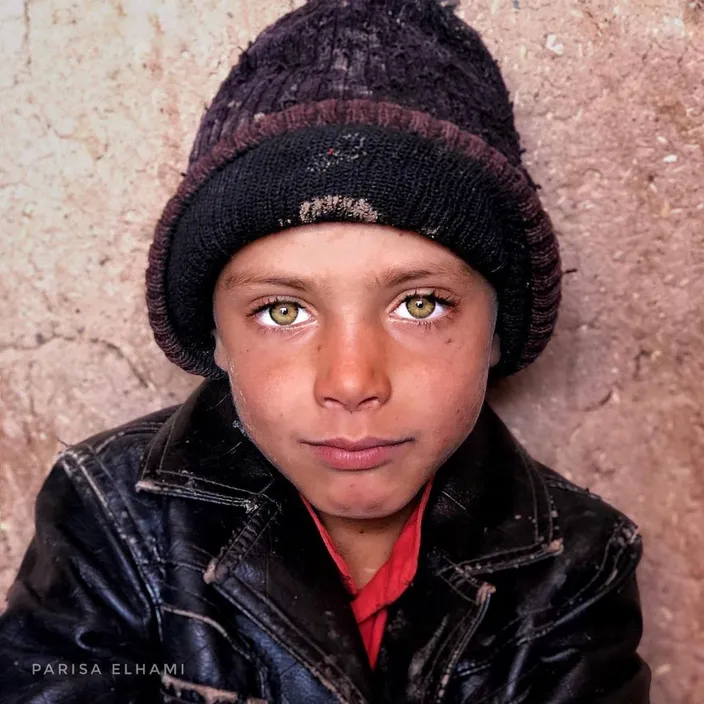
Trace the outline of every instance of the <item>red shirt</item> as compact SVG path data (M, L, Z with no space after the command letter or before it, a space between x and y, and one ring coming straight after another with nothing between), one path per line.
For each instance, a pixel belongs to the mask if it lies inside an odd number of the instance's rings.
M387 607L401 596L416 574L420 544L421 522L432 484L432 478L426 485L420 501L406 522L392 549L391 555L372 578L361 590L357 588L343 559L337 551L328 533L310 504L302 495L301 497L312 517L330 554L337 566L347 588L354 597L351 606L361 633L371 666L375 667L387 616Z

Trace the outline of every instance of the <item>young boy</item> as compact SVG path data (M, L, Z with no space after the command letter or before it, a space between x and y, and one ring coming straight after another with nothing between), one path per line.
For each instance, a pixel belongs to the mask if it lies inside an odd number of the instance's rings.
M571 702L640 704L649 700L649 669L637 654L642 625L635 572L643 547L630 519L529 457L484 401L488 377L512 374L535 360L554 329L560 290L559 254L554 233L524 166L510 102L499 69L476 33L436 0L313 0L267 28L239 59L203 118L184 180L162 215L149 258L146 301L156 340L171 361L206 379L188 400L85 440L60 454L36 500L36 530L0 620L0 702L200 702L553 704Z

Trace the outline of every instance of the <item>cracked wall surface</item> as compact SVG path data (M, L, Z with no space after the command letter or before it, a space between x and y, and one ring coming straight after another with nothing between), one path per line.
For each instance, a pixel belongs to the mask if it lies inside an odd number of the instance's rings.
M564 302L556 337L538 363L492 391L494 405L534 456L623 509L640 524L647 552L640 573L646 628L642 652L653 668L653 702L700 704L704 699L704 370L704 276L704 155L704 3L700 0L463 0L456 11L480 31L502 67L513 97L527 162L560 234L565 269ZM67 443L180 400L200 381L170 366L153 342L143 301L146 258L156 217L177 184L202 111L246 42L296 2L253 0L187 2L183 0L9 0L0 4L0 205L2 212L0 275L0 581L0 595L6 592L33 531L33 501L56 453Z

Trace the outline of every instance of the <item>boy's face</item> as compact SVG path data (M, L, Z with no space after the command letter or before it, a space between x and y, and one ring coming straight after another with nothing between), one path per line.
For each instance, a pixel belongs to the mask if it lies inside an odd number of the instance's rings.
M495 335L496 303L494 290L487 281L444 247L421 235L375 224L333 222L304 225L258 239L237 252L219 276L214 295L216 364L229 374L235 406L245 430L260 450L322 514L357 519L387 517L403 509L473 429L484 399L489 367L499 360L499 342ZM372 436L399 443L382 451L348 454L314 444L337 438L355 441Z

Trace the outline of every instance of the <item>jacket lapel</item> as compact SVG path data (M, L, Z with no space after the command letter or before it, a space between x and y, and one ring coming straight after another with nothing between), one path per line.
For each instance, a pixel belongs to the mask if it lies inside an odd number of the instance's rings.
M436 479L438 487L429 517L428 542L424 550L439 554L446 563L445 572L453 565L461 565L465 574L474 576L533 562L538 558L559 552L562 546L549 493L537 464L514 438L496 413L485 403L472 432L444 466L439 471Z
M268 463L259 461L260 453L250 441L232 426L237 417L230 395L229 382L203 382L162 426L148 447L142 466L141 476L136 485L137 490L154 492L230 505L242 506L251 511L260 505L274 478Z

